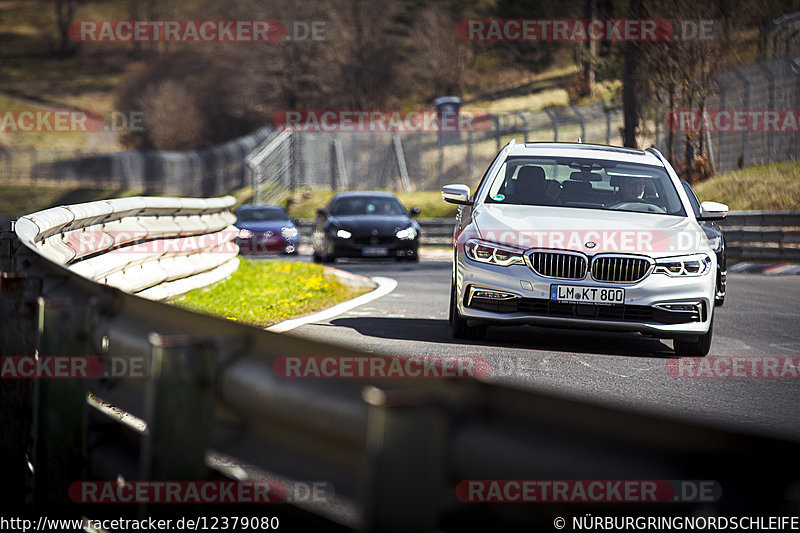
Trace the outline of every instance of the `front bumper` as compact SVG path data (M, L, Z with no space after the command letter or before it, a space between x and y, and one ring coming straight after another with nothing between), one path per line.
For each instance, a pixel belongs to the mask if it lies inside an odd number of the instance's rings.
M405 258L416 257L418 253L418 240L395 240L392 242L387 242L364 244L355 243L350 240L338 240L332 244L332 255L338 258L399 258L397 257Z
M239 247L240 254L247 255L253 255L275 253L286 253L288 254L295 253L297 249L297 238L288 239L279 234L273 234L271 235L255 235L249 238L236 238L236 242Z
M505 267L475 262L459 252L456 273L457 307L461 316L474 323L503 325L528 324L556 327L640 332L665 337L694 336L708 332L713 312L716 276L715 260L707 274L695 277L670 277L664 274L651 274L637 283L612 283L595 281L589 276L582 280L566 280L542 278L525 265L516 265ZM609 305L555 302L549 299L551 284L588 286L602 288L625 288L625 300L623 304ZM508 293L512 297L500 300L477 298L469 293L471 288ZM672 311L660 306L665 304L685 304L693 306L694 311Z

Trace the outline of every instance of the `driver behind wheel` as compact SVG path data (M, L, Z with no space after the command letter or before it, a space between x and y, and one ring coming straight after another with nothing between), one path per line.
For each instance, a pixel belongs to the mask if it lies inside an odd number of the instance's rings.
M621 179L619 190L620 203L621 202L635 201L643 199L645 190L645 183L644 178L638 177L628 177Z

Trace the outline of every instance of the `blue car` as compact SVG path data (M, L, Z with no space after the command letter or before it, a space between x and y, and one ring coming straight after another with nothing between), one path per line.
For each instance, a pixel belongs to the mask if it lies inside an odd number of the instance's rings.
M236 211L237 221L235 225L239 230L236 242L239 246L241 254L262 254L275 253L298 254L298 230L283 207L273 204L247 204L239 207Z

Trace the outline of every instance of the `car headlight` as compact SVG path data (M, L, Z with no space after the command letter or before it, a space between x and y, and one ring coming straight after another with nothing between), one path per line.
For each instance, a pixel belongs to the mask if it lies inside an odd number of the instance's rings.
M405 229L396 232L396 237L401 240L412 240L416 238L417 234L417 230L413 227L409 227Z
M524 264L523 254L524 250L513 246L486 241L478 239L469 239L465 245L465 252L467 256L474 261L502 266L508 266L518 264Z
M692 255L657 259L654 271L654 273L660 273L675 277L680 276L697 276L706 274L711 266L712 262L708 255L704 254L694 254Z
M288 238L287 239L296 237L298 235L298 231L296 228L292 227L285 227L281 229L281 234L284 238Z
M248 239L253 237L253 233L251 230L245 229L240 229L238 233L238 237L241 239Z
M709 244L713 251L717 252L721 250L722 244L722 237L720 236L716 236L708 239L709 240Z
M352 233L348 231L343 229L338 229L340 230L337 230L335 235L339 238L344 239L349 239L352 235Z

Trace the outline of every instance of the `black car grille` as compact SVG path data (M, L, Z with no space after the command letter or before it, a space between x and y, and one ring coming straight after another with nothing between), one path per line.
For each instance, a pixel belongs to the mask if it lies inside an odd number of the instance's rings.
M552 301L545 299L522 298L510 300L494 301L486 299L473 298L469 307L475 309L504 314L521 313L532 316L570 318L585 319L602 321L637 322L663 324L676 324L698 322L702 320L701 312L697 309L690 311L669 311L649 306L577 304Z
M565 279L584 279L587 269L587 261L586 257L582 255L557 252L535 251L528 254L529 266L536 274L546 277Z
M644 278L649 272L652 263L646 259L626 256L599 256L592 259L591 270L592 278L598 281L617 282L636 282Z
M353 240L354 244L359 245L385 245L392 244L395 240L394 236L364 236L362 237L355 237Z

